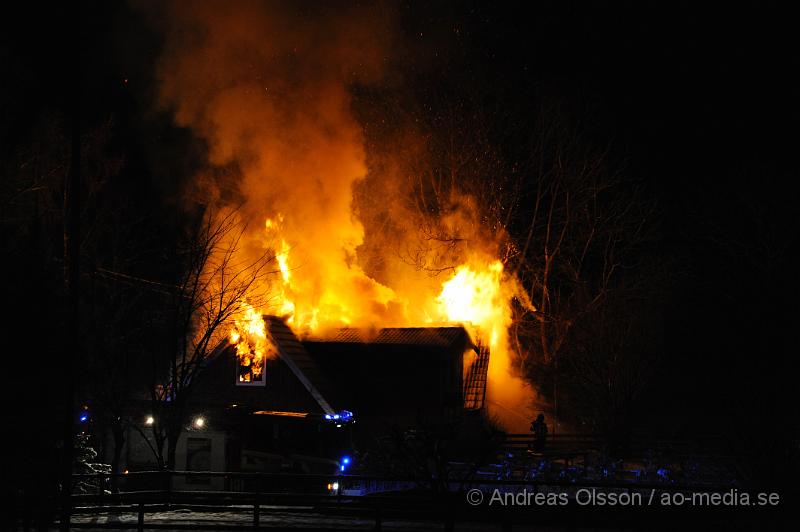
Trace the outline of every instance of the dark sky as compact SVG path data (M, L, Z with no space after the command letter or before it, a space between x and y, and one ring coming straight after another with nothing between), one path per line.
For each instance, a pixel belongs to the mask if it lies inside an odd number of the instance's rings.
M746 174L758 172L780 182L792 168L793 128L797 121L797 37L787 12L755 2L725 9L670 2L533 2L524 9L457 1L456 6L401 4L402 30L424 64L426 54L456 55L465 77L492 85L515 105L545 93L556 95L564 106L571 107L602 142L612 142L616 151L632 165L635 172L656 182L664 197L679 204L693 201L693 195L723 195L746 184ZM24 109L46 106L66 107L73 76L80 72L84 97L81 112L87 122L113 114L135 121L124 114L144 114L153 85L152 68L159 50L159 39L126 3L83 3L80 10L61 7L43 11L34 6L4 20L3 57L16 81L4 84L4 105L14 101L9 118L28 116ZM74 49L77 32L83 35L79 50ZM79 28L66 22L79 17Z
M487 79L501 91L523 99L547 87L561 94L565 102L592 108L588 116L635 161L668 175L673 182L714 181L713 176L751 164L785 164L789 162L793 138L789 133L797 118L796 83L798 37L787 12L757 3L721 9L670 2L592 2L588 3L534 2L525 8L465 3L453 7L404 4L400 10L406 40L423 44L419 54L450 53L454 42L464 49L464 69ZM32 105L65 105L72 75L81 71L84 92L93 97L84 101L83 113L120 111L120 82L129 77L137 96L152 84L150 69L158 53L159 41L137 13L124 3L85 3L79 11L61 7L44 11L33 6L4 19L2 54L16 80L3 86L6 98ZM74 36L82 33L80 56L74 55ZM67 22L80 16L79 28Z
M405 68L440 63L455 65L458 80L480 84L491 98L505 102L523 122L526 110L544 99L557 102L571 113L597 145L611 144L614 157L630 177L647 181L663 210L661 246L682 266L671 300L665 304L665 320L671 330L670 349L681 363L666 367L656 391L676 400L663 408L683 409L700 425L723 410L726 415L759 415L756 407L740 412L730 405L733 394L746 396L735 404L753 404L766 392L783 386L789 357L796 344L789 333L797 317L797 264L791 257L797 247L796 182L798 35L795 20L786 10L765 2L698 7L694 2L553 2L532 2L524 7L467 2L452 4L401 3L398 10L404 41L412 53ZM193 145L189 138L149 112L153 88L152 70L161 41L127 4L116 2L83 2L79 5L32 5L3 17L0 52L4 66L1 109L4 150L12 150L34 131L34 119L47 109L68 117L74 109L70 91L77 86L82 95L79 111L84 128L113 116L120 127L120 149L127 154L130 175L159 166L161 175L190 175L191 165L169 151ZM179 184L151 176L142 186L157 191L165 202ZM716 406L699 415L690 413L700 399ZM153 155L155 146L168 146L161 155ZM752 386L744 395L738 392L746 383Z
M722 424L752 421L763 428L788 422L784 409L779 416L760 407L773 401L790 401L788 371L798 344L790 331L798 316L798 291L792 280L798 265L793 257L798 248L796 151L798 115L798 35L787 12L764 3L698 7L697 3L663 2L533 2L524 9L468 4L417 20L413 4L406 11L416 30L457 28L467 50L463 65L512 102L553 98L572 111L597 143L611 143L614 154L629 178L647 180L663 211L661 246L677 266L675 281L664 307L669 359L651 392L661 396L661 409L652 416L654 423L685 423L684 430L716 431ZM797 410L790 406L789 415L796 421Z

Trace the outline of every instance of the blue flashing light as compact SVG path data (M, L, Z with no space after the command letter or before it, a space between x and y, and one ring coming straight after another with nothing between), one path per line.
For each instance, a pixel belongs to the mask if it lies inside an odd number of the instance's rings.
M82 423L83 423L87 422L89 418L88 414L84 413L79 417L79 421Z
M352 412L344 410L337 413L327 414L324 415L324 419L329 421L333 421L337 427L341 427L345 424L354 423L355 421L354 417Z
M345 466L343 465L340 466L340 471L343 472L344 472L345 468Z
M342 458L342 463L346 465L350 463L350 458L346 456Z

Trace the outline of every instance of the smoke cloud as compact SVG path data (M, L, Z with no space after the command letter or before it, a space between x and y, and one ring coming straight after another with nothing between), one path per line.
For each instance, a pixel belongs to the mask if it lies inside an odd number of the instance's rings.
M496 260L497 237L479 224L473 199L452 189L434 212L406 200L413 194L427 195L390 157L374 158L388 162L384 168L373 169L369 181L363 128L353 113L352 88L381 85L390 73L396 41L395 16L387 5L356 6L352 4L236 1L172 2L146 8L165 35L164 51L158 67L160 105L173 112L176 124L190 128L208 144L208 171L194 179L190 194L202 197L204 202L242 203L242 215L255 223L254 237L276 250L283 274L275 277L276 307L264 311L291 313L294 328L324 334L325 328L349 325L368 327L435 324L447 319L438 296L447 273L435 277L427 267L472 262L477 269ZM496 334L498 353L491 358L490 378L507 378L509 366L506 330ZM425 140L409 131L398 131L397 138L407 135L407 141L397 151L425 163ZM517 378L489 394L512 395L517 403L530 393ZM507 283L496 327L508 327L514 283ZM438 233L462 234L473 247L453 246ZM354 189L362 200L355 209ZM372 224L366 233L362 220Z

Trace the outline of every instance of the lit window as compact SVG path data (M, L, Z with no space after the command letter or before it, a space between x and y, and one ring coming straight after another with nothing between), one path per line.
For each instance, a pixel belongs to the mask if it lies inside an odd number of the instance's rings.
M236 384L243 386L265 386L264 363L263 355L262 355L251 349L242 349L243 344L241 343L237 346L236 367Z

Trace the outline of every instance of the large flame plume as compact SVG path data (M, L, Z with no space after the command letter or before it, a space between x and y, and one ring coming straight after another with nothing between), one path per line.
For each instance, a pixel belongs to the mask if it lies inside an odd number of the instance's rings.
M199 175L192 190L207 202L245 202L241 214L258 222L255 237L274 251L280 271L269 285L274 304L269 308L253 309L245 305L230 339L255 368L269 355L270 345L255 319L262 313L284 314L297 334L323 336L332 328L344 326L380 327L462 324L491 345L488 397L490 406L508 428L528 428L532 390L512 372L508 335L514 297L525 299L516 280L505 271L498 253L498 234L482 227L468 206L478 199L454 193L451 220L441 215L439 222L473 228L449 266L435 275L398 258L392 251L419 229L399 205L409 190L395 172L371 173L376 194L392 190L392 195L371 198L377 204L393 202L386 224L396 228L388 240L375 242L381 231L366 231L362 224L364 205L354 205L354 189L368 174L363 129L352 113L350 87L381 82L390 63L394 26L391 8L381 5L368 7L258 3L171 3L159 18L167 21L165 51L160 64L160 102L173 111L177 124L190 128L208 143L210 171ZM366 245L382 252L380 269L358 255Z

